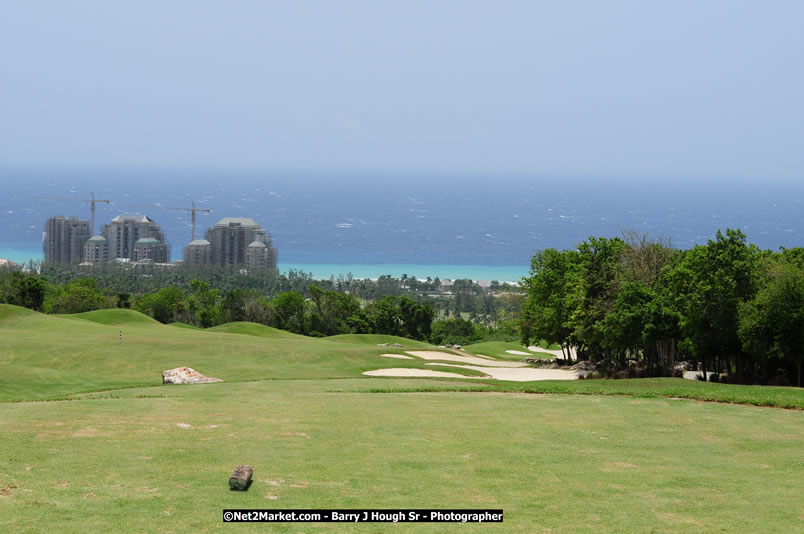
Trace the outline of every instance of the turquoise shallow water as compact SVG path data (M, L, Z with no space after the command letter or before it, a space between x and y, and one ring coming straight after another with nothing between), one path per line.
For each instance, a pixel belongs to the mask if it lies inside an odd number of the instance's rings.
M515 265L507 266L460 265L438 264L330 264L308 263L288 263L280 262L278 266L281 272L286 272L291 269L311 273L315 279L327 279L341 275L346 276L351 273L354 278L368 278L375 279L383 275L389 275L398 278L405 274L409 276L424 279L428 277L456 279L468 278L474 280L481 280L507 282L517 282L528 273L528 267ZM4 258L16 263L25 263L31 259L38 261L43 259L43 252L32 249L0 247L0 258Z
M41 261L45 257L42 251L10 247L0 247L0 258L6 259L16 263L26 263L30 260Z

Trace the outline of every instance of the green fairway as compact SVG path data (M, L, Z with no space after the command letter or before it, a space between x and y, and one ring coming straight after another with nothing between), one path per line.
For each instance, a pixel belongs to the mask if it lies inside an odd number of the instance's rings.
M427 346L423 343L389 336L337 336L331 340L305 337L251 323L233 323L205 330L162 325L137 312L126 310L104 310L69 316L47 316L16 307L0 304L0 362L4 371L0 377L0 401L58 398L74 393L161 384L161 371L180 366L189 366L204 374L228 381L311 378L336 378L359 377L363 371L389 367L388 359L378 356L385 352L401 352L401 349L376 346L381 342L403 343L408 350ZM419 360L395 360L393 367L423 367ZM476 374L469 370L457 369L455 373Z
M175 323L170 323L169 326L173 326L173 327L190 329L197 330L202 330L201 328L191 325L184 323L177 322Z
M221 529L291 532L383 532L393 530L424 532L792 532L804 530L804 411L725 403L730 402L804 406L804 392L793 388L756 388L670 379L512 383L483 380L367 378L362 371L386 367L425 367L422 360L389 360L379 354L425 347L422 343L384 336L342 336L317 340L242 322L202 331L161 325L130 311L95 312L69 317L52 317L0 304L0 400L0 421L3 443L0 459L0 531L74 531L193 532ZM462 525L314 524L226 525L220 520L222 508L503 508L504 524ZM182 365L224 379L225 383L184 386L161 386L161 370ZM248 492L230 492L227 477L239 462L253 466L256 479ZM673 397L715 400L720 403L697 402ZM404 349L377 345L401 343Z
M447 390L461 392L477 390L479 387L486 391L539 394L609 395L621 395L642 398L680 398L715 402L777 407L804 410L804 391L797 388L783 387L733 385L669 378L652 378L648 379L613 380L608 379L594 380L515 382L493 381L483 382L482 386L457 382L451 384L438 386L424 385L411 388L376 387L368 391L379 393L398 393L431 392L434 387L439 391Z

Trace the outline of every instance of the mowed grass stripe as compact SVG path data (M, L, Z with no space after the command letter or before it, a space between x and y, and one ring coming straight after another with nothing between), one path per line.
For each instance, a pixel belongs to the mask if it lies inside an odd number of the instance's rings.
M769 407L804 410L804 389L791 387L752 386L710 383L673 378L650 378L646 379L612 380L608 379L592 380L563 381L511 382L493 380L484 383L484 390L505 393L584 395L617 395L644 398L677 398L711 402L742 404ZM454 383L448 387L425 385L414 388L393 386L368 388L363 391L369 393L414 393L450 390L460 392L477 389L468 387L466 383Z
M8 403L0 418L6 440L0 464L1 481L11 488L0 501L0 527L7 531L36 530L58 523L64 531L204 531L224 528L219 517L222 508L387 508L406 507L503 508L507 516L503 525L405 525L405 531L424 532L599 531L727 532L796 531L802 526L800 495L804 489L801 443L804 438L804 416L801 412L665 399L632 399L623 397L444 393L369 395L347 391L329 392L330 380L296 380L128 390L65 403ZM390 525L283 525L273 525L271 531L379 532L389 530ZM227 477L236 463L249 463L255 469L255 482L246 494L228 491ZM383 380L358 379L337 381L348 390L387 382ZM394 380L415 387L426 380Z

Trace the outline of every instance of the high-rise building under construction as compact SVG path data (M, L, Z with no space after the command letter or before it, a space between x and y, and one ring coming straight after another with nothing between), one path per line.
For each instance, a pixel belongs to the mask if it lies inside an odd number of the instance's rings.
M43 242L44 260L46 264L63 264L80 263L84 258L84 246L90 236L90 225L88 221L84 221L74 216L66 218L61 215L48 218L44 226Z
M184 249L185 264L203 265L208 264L226 267L241 267L252 271L276 269L276 250L272 245L272 241L266 230L250 218L237 218L227 217L222 219L206 232L206 239L193 241Z
M165 241L164 233L154 221L145 215L118 215L108 224L104 226L101 234L107 241L109 260L120 259L127 259L131 261L140 261L147 260L157 263L168 263L170 259L170 247Z

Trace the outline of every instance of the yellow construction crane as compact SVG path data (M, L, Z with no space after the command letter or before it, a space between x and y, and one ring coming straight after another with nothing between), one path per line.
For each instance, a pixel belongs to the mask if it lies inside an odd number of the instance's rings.
M83 202L89 202L91 209L91 235L94 236L95 234L94 229L95 231L95 203L103 203L110 204L110 200L100 199L96 199L93 192L92 194L91 192L89 200L83 200Z
M148 209L146 210L154 209L167 210L182 211L191 212L192 232L192 240L195 241L196 217L196 213L201 212L211 213L211 210L208 209L196 208L195 201L191 201L191 208L166 207L160 206L149 206L145 207L141 206L137 207L133 207L130 209Z
M192 241L196 240L195 239L196 219L196 213L199 212L211 213L211 210L207 209L195 208L195 201L192 201L191 205L193 206L189 209L185 208L178 208L183 210L191 212L192 230Z
M66 197L33 197L34 199L39 200L73 201L89 203L91 210L91 235L94 236L95 222L95 207L96 203L103 203L110 204L110 200L100 199L96 199L94 193L90 193L90 199L81 199Z

